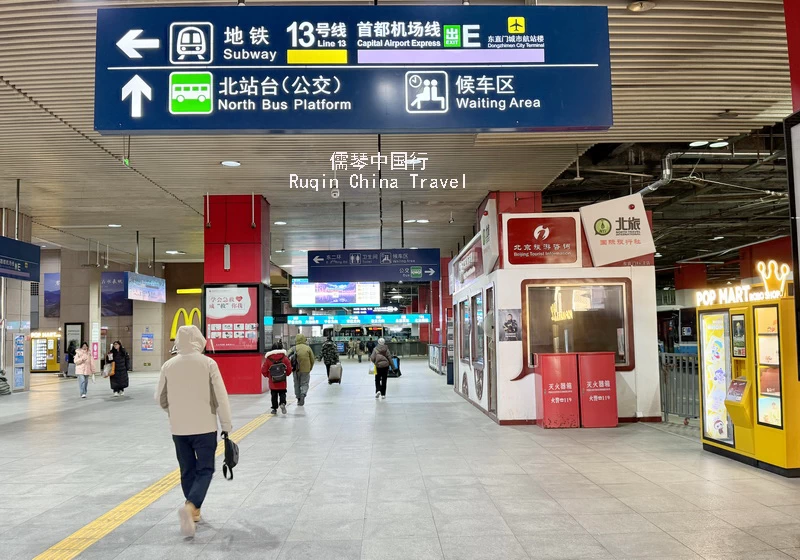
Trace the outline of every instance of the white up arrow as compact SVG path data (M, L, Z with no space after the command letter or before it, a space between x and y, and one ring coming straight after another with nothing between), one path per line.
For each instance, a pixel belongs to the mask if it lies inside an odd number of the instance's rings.
M313 261L317 264L318 264L323 261L324 261L324 258L319 256L317 256L313 258Z
M144 80L136 75L122 88L122 101L131 96L131 118L141 118L143 114L142 109L142 96L146 97L148 100L152 100L152 89Z
M436 271L432 268L430 268L424 272L428 275L434 275Z
M116 44L130 59L141 59L142 56L137 49L157 49L160 45L159 39L137 39L144 30L138 29L132 29L125 34Z

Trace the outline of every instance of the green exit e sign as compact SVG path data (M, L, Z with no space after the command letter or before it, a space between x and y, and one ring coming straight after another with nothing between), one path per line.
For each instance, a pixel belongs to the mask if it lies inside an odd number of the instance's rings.
M444 48L460 48L462 44L461 33L461 25L443 25Z

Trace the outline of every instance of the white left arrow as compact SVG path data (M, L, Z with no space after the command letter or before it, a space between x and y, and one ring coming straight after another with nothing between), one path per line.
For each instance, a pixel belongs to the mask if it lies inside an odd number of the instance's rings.
M434 275L436 271L432 268L430 268L424 272L428 275Z
M319 256L315 256L313 259L313 260L317 265L325 259Z
M159 39L137 39L144 31L140 29L132 29L125 34L116 44L130 59L141 59L142 56L137 49L157 49L160 45Z
M136 74L132 79L128 81L122 90L122 101L131 96L131 118L141 118L143 114L142 109L142 96L146 97L148 100L152 100L152 88L140 77Z

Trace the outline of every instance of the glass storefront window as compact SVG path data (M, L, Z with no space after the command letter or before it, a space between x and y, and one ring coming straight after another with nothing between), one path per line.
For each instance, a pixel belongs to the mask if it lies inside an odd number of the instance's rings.
M464 301L459 304L460 311L461 327L459 331L460 339L460 359L466 362L470 362L470 342L472 334L471 316L468 301Z
M756 332L757 388L758 423L782 429L781 363L780 358L780 329L777 306L754 307Z
M478 294L472 297L472 315L475 319L475 327L472 339L472 351L473 362L483 364L484 360L484 326L483 319L484 315L483 308L483 299L482 294Z
M594 352L614 352L617 365L632 366L632 335L629 331L629 287L625 282L583 283L570 284L559 280L557 284L533 283L526 286L526 321L529 365L533 366L533 355L537 353Z

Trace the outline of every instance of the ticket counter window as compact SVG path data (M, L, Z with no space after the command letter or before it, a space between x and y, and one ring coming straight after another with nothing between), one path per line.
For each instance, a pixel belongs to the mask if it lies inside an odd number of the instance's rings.
M626 366L632 366L632 336L630 332L630 286L621 282L600 284L586 283L572 285L564 284L529 284L526 288L526 319L529 365L533 365L533 354L540 353L597 352L614 352L618 366L622 369Z

